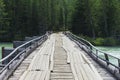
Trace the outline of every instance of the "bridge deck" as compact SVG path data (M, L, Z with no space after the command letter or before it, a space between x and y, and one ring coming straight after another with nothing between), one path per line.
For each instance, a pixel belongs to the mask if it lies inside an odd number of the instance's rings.
M49 38L43 45L39 47L24 60L9 79L10 80L116 80L109 74L104 74L104 76L100 76L101 72L100 74L93 65L93 63L89 61L89 59L85 56L83 51L79 49L77 45L65 36L62 34L52 34ZM103 77L109 77L110 78L106 78L106 79Z
M62 39L60 35L56 35L56 42L55 46L54 61L53 72L51 73L50 80L74 80L74 79L70 65L71 64L67 64L67 54L65 50L64 50L62 46L63 44L62 43Z

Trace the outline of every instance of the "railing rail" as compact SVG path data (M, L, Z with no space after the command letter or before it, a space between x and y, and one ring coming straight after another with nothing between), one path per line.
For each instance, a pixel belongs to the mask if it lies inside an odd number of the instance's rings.
M112 73L114 74L118 73L119 75L120 71L120 58L114 56L105 52L98 49L88 41L71 33L72 32L65 32L66 35L75 42L85 51L88 53L90 54L88 55L94 55L97 61L99 59L100 60L107 64L107 66L111 66L115 68L114 69Z
M0 80L6 80L9 76L15 69L25 58L26 57L30 54L28 53L30 53L40 45L48 38L47 34L44 35L29 41L21 45L15 49L7 56L0 60L1 65L0 66L1 67L0 74ZM7 62L7 63L4 62L8 61Z

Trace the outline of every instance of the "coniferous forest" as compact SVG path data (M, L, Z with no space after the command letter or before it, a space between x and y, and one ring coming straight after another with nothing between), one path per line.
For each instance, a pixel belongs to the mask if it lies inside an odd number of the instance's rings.
M92 38L101 37L108 37L116 35L120 35L120 0L0 0L0 42L5 41L21 40L26 36L30 36L41 35L45 33L47 31L61 31L68 30L73 32L73 33L82 35L87 36Z

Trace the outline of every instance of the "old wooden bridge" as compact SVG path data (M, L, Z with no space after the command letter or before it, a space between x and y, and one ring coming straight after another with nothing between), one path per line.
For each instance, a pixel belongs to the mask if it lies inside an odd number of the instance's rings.
M0 60L1 63L0 68L1 66L0 75L0 80L119 80L120 73L120 59L108 54L101 51L95 48L92 44L85 40L76 36L69 32L59 32L61 33L56 33L46 34L35 39L29 41L21 45L15 49L7 56ZM117 64L112 63L110 60L110 58L115 59L117 63ZM12 55L12 59L11 57ZM6 62L7 60L7 64Z

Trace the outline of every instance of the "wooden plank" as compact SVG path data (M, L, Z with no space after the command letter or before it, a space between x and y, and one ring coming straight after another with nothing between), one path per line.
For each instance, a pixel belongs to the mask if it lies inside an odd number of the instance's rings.
M53 72L54 60L53 62L54 58L53 60L55 48L55 40L54 40L52 48L52 51L50 57L50 68L51 72Z
M67 63L70 64L70 52L66 47L65 48L63 44L62 48L66 51L67 55Z
M71 67L74 75L77 80L77 77L80 78L78 80L96 80L98 77L98 80L103 80L98 73L97 70L95 70L93 66L91 67L92 64L91 63L86 57L82 52L81 54L81 51L75 47L75 43L74 43L68 39L64 37L65 38L63 38L65 42L63 42L64 47L63 47L67 52L71 52L71 57L70 58L72 62L71 63ZM77 72L77 75L76 74Z
M96 77L100 80L102 80L101 76L100 76L95 68L92 64L89 64L89 65L93 71L96 75Z
M33 80L40 80L41 74L42 76L42 71L37 71L37 75L35 79Z
M50 71L48 71L46 75L45 80L50 80Z
M74 66L73 58L71 56L71 65L70 63L72 71L72 72L74 76L74 78L75 80L79 80L77 75L76 70Z
M78 54L77 56L75 52L73 55L72 53L74 62L73 64L75 69L76 69L77 75L79 79L80 80L87 80L86 73L85 75L84 71L81 66L78 65L80 65L78 61L79 61L78 58Z
M76 62L77 60L77 65L81 73L82 73L83 79L88 80L95 80L93 79L92 78L91 74L92 74L90 71L90 69L87 69L90 67L86 67L84 62L86 61L83 61L83 59L80 53L78 51L78 55L76 52L76 60L77 58ZM90 74L89 75L89 73L90 73Z
M25 80L26 76L28 72L29 71L25 71L22 76L21 76L19 80Z
M63 39L63 47L67 53L69 53L70 57L69 55L70 58L68 59L71 59L67 61L69 64L69 61L70 61L71 64L69 65L71 65L71 69L75 80L79 80L77 75L76 70L73 64L74 64L71 52L73 51L70 52L69 48L68 50L69 47L67 47L67 42L66 44L67 39L66 41L64 36Z
M94 79L95 80L97 79L100 80L98 79L102 80L101 76L98 74L97 70L95 70L95 69L91 63L86 57L85 55L81 53L82 57L85 61L86 63L84 64L88 66L85 66L89 68L87 71L87 73L89 69L91 71L88 73L93 73L91 75ZM86 67L86 69L87 69L87 68ZM95 77L95 75L96 75L96 76Z
M67 64L67 56L66 52L62 47L63 43L64 44L62 40L61 35L56 35L57 39L56 37L56 41L55 45L56 43L55 48L54 61L54 68L52 73L50 74L52 74L50 78L50 80L73 80L74 76L73 78L73 75L64 75L65 74L69 73L67 74L71 73L72 74L72 71L69 64Z

